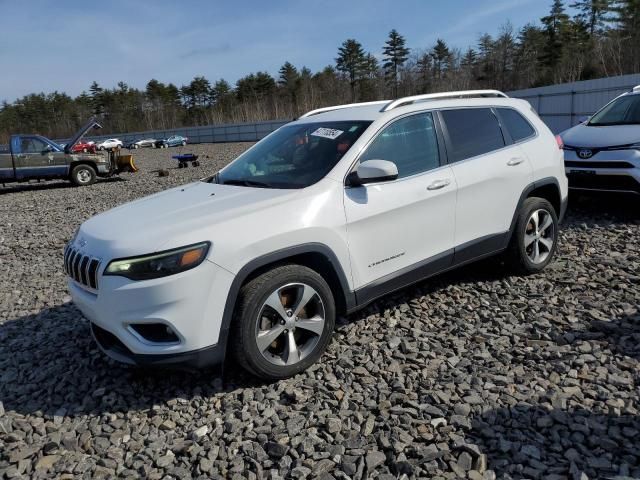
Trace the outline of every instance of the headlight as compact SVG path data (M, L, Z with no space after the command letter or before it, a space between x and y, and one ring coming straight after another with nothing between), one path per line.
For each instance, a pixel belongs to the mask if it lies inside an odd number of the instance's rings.
M157 278L171 275L185 271L195 267L202 263L206 256L210 245L209 241L149 255L115 260L111 261L105 270L103 275L109 275L122 276L134 280L144 280Z

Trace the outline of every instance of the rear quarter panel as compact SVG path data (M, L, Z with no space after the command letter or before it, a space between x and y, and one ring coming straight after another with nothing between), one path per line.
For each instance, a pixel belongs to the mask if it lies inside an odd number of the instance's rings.
M519 144L521 148L529 159L533 167L533 180L538 181L549 177L557 179L560 187L562 199L566 198L568 193L567 179L564 166L564 152L558 146L555 136L537 114L533 111L528 103L523 100L518 110L532 123L538 134L536 138L530 141L526 141Z

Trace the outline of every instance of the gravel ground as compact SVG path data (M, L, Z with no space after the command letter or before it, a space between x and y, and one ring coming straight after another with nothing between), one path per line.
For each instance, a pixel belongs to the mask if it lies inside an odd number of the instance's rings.
M178 150L142 150L135 153L141 172L80 189L60 182L0 187L0 478L39 477L252 478L470 478L572 478L640 477L640 203L625 197L573 198L563 229L558 257L543 274L523 278L511 275L495 258L472 265L386 297L340 322L333 343L319 364L292 379L264 385L228 364L223 382L214 372L159 372L126 368L107 359L91 341L87 323L69 300L61 266L62 247L85 218L119 204L211 173L245 148L247 144L196 145L185 149L205 156L200 167L177 170L169 157ZM158 168L170 168L168 177L158 177Z

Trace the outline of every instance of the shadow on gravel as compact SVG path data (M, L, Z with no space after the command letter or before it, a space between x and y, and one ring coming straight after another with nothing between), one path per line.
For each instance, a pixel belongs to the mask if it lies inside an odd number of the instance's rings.
M490 410L472 420L472 428L466 439L472 439L488 457L488 468L494 470L499 478L581 478L581 471L589 478L611 478L617 476L640 478L640 458L638 450L638 439L640 435L640 420L638 416L618 412L598 414L583 409L569 410L552 407L550 403L545 408L522 404L511 407ZM559 401L555 398L550 400L554 402Z
M188 400L196 396L210 396L220 392L261 385L259 381L230 364L226 366L224 383L218 370L205 370L194 372L163 369L148 370L124 366L107 358L93 342L87 322L72 304L68 303L0 324L0 398L6 410L13 410L21 414L73 415L123 412L148 409L162 402Z
M605 345L612 353L630 357L640 361L640 314L626 315L606 321L600 320L591 320L588 327L583 330L574 330L564 334L564 339L572 343L579 340L599 343Z
M30 182L26 183L8 184L4 187L0 186L0 195L1 195L19 192L38 191L43 191L56 189L78 188L73 184L64 180L58 181L45 181L36 183ZM123 178L119 177L110 177L108 178L102 178L98 179L97 184L127 181Z
M601 220L613 222L640 220L640 195L611 193L606 192L576 193L570 193L567 213L564 224L585 221L591 223L595 221Z

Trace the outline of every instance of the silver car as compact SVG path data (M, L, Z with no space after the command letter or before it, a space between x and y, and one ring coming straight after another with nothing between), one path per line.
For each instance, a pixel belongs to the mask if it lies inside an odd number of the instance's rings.
M640 194L640 86L616 98L602 108L586 121L560 134L564 144L566 174L569 180L569 188L579 190L614 191Z

